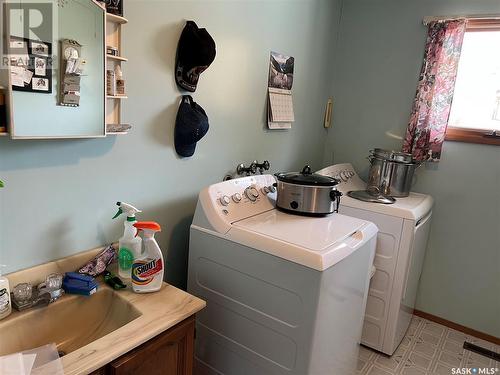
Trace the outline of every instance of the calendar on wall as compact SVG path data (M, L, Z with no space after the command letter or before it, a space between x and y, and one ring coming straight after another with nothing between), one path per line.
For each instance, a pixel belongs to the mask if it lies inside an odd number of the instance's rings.
M268 111L269 117L268 122L272 123L268 126L271 128L287 128L291 128L291 123L294 122L294 118L293 103L291 91L271 88L268 89L269 101Z
M292 95L291 90L293 83L294 57L284 55L271 51L269 72L268 93L268 127L271 129L289 129L294 121L294 115Z

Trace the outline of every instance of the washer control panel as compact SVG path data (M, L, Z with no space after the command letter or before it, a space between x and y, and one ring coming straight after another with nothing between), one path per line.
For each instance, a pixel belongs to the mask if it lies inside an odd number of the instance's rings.
M221 182L210 186L200 192L199 200L201 202L207 216L212 217L215 215L218 220L223 220L223 227L235 222L275 208L276 195L275 178L271 175L255 175Z

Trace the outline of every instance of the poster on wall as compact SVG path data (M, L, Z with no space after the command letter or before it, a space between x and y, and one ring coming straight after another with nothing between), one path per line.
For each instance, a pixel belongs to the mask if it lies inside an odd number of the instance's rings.
M270 56L268 86L268 127L271 129L289 129L294 121L294 115L292 95L291 88L292 90L294 75L294 57L275 52L271 52Z
M52 43L11 36L9 46L11 69L11 78L12 90L21 91L52 94Z
M268 86L272 88L288 90L289 92L292 88L293 83L294 61L294 57L289 56L285 55L275 52L271 52L270 57L269 75L269 79Z

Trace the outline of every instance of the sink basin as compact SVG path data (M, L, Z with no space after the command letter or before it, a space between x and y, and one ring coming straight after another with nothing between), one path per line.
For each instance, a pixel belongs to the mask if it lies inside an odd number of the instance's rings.
M57 346L59 351L68 354L114 331L141 316L141 312L125 299L121 297L119 293L104 287L92 296L88 297L73 295L67 295L46 307L42 307L20 312L15 311L7 318L0 322L1 339L0 344L0 356L34 348L54 342Z

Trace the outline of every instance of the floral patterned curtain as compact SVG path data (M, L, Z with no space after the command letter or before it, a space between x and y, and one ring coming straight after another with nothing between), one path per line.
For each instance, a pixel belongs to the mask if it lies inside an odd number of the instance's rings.
M466 27L466 19L457 19L459 20L435 21L429 23L424 58L412 111L402 150L413 155L414 159L420 161L439 161L450 112L461 49Z

